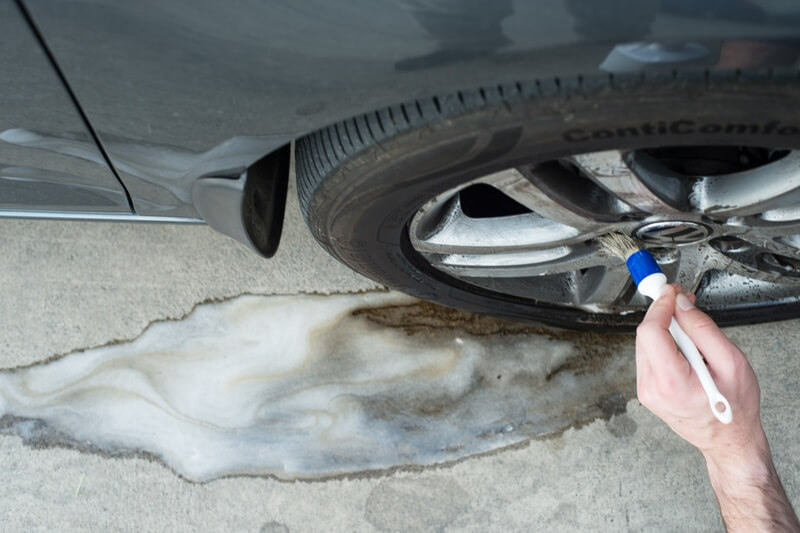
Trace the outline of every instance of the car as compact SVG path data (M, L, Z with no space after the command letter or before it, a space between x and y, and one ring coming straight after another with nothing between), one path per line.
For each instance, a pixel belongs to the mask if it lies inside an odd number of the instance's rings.
M0 68L0 217L205 223L268 258L277 250L292 168L301 210L315 239L343 264L388 287L452 307L568 328L626 330L638 324L648 303L633 287L623 261L600 253L599 238L610 233L626 233L654 255L669 279L696 293L698 303L724 326L800 316L800 8L792 1L580 0L456 0L228 1L193 0L94 1L0 0Z

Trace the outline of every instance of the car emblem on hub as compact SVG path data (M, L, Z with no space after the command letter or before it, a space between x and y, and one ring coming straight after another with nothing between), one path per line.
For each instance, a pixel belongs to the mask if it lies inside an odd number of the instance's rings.
M694 243L705 239L711 232L709 228L701 224L687 221L664 221L647 224L639 228L635 233L636 237L645 243L650 244L664 246L674 246Z

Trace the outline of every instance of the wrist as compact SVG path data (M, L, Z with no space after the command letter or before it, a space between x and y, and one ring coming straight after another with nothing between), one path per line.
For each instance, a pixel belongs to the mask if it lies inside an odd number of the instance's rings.
M757 486L768 483L775 474L768 443L764 431L759 428L742 444L726 446L703 452L712 485L726 491L734 491L738 488Z
M765 486L770 484L775 476L775 472L771 457L767 452L740 462L732 462L727 460L721 461L713 459L707 459L706 464L712 486L716 492L721 491L725 493L732 494L752 488Z
M751 445L739 448L733 447L711 454L704 453L712 487L719 503L721 515L728 531L800 531L800 525L783 488L773 464L766 437L762 436L750 441Z

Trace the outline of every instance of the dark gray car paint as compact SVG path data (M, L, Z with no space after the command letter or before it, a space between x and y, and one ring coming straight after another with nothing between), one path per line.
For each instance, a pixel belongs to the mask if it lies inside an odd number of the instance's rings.
M84 211L110 213L131 213L124 189L108 167L62 83L15 4L12 0L0 0L0 155L0 210Z
M396 103L453 91L513 81L599 74L599 67L618 44L639 40L675 44L697 42L708 49L708 55L691 63L692 68L749 68L797 61L797 54L762 53L765 44L791 48L800 35L800 6L792 2L687 2L680 0L563 0L557 1L399 0L293 1L143 0L135 3L118 0L24 0L30 12L133 199L136 212L143 215L197 217L192 201L192 184L202 178L236 178L255 160L303 135L333 122ZM644 64L640 70L683 67L680 63ZM47 133L57 139L65 133L55 128ZM733 45L738 53L725 55L724 49Z

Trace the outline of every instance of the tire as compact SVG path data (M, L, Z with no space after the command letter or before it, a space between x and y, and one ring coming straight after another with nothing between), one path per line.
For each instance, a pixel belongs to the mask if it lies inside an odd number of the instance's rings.
M393 289L445 305L493 315L534 321L565 328L629 330L641 321L642 311L621 314L595 313L586 310L498 292L469 284L432 267L412 246L407 229L414 214L432 198L477 177L531 162L552 160L574 154L616 149L633 150L656 146L717 145L765 146L800 149L800 84L795 73L675 72L645 76L556 79L481 88L395 106L338 123L300 139L296 146L298 189L301 211L316 240L334 257L358 272ZM730 308L721 305L709 311L722 325L752 323L800 316L800 305L795 301L778 303L759 301ZM755 125L747 128L727 127L736 124Z

